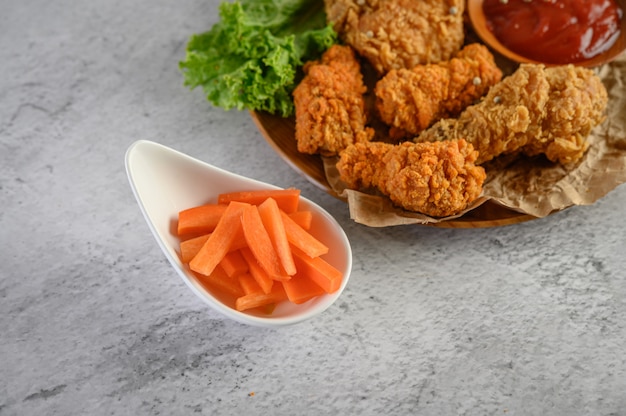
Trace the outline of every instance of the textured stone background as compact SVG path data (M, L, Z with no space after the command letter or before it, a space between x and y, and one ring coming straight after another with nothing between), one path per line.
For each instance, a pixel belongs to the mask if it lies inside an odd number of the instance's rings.
M195 414L218 415L272 414L569 415L626 415L626 295L625 224L626 188L622 186L592 206L569 209L545 219L497 229L447 230L422 227L371 229L351 222L345 205L320 191L288 167L265 142L246 113L212 108L199 91L185 90L177 66L189 35L209 28L216 21L218 0L148 1L93 0L89 2L0 0L0 317L0 415L154 415ZM341 299L316 320L279 330L259 329L226 320L197 300L169 266L149 232L127 183L123 153L137 138L157 141L224 168L284 187L294 186L330 211L345 228L354 249L354 267L351 280Z

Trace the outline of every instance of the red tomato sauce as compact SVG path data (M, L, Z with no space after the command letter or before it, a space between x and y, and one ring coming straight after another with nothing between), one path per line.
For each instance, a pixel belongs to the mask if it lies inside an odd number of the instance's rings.
M497 39L511 50L523 56L534 60L551 64L575 63L592 57L610 48L619 36L623 12L614 0L484 0L483 9L488 27Z

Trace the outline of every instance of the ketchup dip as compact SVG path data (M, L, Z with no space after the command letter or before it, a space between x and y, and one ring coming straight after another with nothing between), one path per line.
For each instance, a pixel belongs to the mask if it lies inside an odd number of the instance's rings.
M483 6L487 27L501 43L514 52L527 58L548 64L561 64L574 63L591 58L610 48L620 35L620 23L623 11L614 0L484 0Z

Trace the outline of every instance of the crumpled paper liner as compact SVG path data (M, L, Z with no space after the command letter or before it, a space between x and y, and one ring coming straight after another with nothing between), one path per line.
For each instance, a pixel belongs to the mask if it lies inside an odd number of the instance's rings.
M510 157L505 156L485 165L487 176L481 197L464 211L452 217L436 218L404 210L393 205L388 198L375 192L368 193L347 189L340 179L336 166L337 158L323 158L326 177L333 191L348 202L351 218L358 223L374 227L381 227L412 224L431 224L458 218L487 201L495 202L512 210L539 218L574 205L590 205L626 181L626 54L622 54L618 59L595 70L608 90L609 98L605 121L594 129L588 137L589 148L581 160L569 165L554 164L541 156L531 158L522 156Z

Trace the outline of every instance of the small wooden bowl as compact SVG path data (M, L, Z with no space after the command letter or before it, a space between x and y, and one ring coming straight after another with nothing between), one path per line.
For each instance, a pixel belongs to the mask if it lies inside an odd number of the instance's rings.
M484 0L467 0L467 6L468 14L474 30L479 37L489 46L498 53L511 60L520 63L542 63L548 66L555 66L558 64L538 62L520 55L510 50L499 41L488 28L485 16L483 10L483 4ZM576 65L587 67L595 67L610 62L622 53L626 48L626 16L622 16L621 21L621 29L619 37L611 48L600 54L586 60L575 62ZM626 0L616 0L623 12L626 12Z

